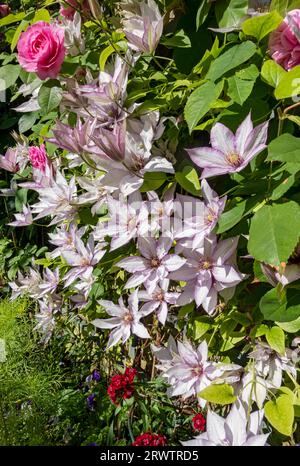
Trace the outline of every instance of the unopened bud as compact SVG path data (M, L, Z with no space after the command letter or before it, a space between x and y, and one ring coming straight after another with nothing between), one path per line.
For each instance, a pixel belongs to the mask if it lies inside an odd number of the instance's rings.
M99 20L102 16L102 11L100 6L98 0L88 0L88 2L91 12L92 16L97 20Z

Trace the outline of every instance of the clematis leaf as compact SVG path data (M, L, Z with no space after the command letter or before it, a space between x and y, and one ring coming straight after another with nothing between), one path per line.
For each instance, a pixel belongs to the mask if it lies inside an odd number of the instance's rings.
M212 105L216 100L219 96L223 88L223 82L221 82L216 85L213 82L209 81L203 84L194 91L192 93L189 97L186 104L184 112L185 120L187 121L190 133L191 133L196 126L199 121L205 116L210 109Z
M264 63L261 70L261 75L264 81L265 81L270 85L275 88L277 87L280 81L287 73L282 67L273 60L268 60L264 62Z
M212 63L206 77L208 79L215 81L221 77L229 71L239 66L244 63L248 60L255 54L256 50L255 44L251 41L247 41L240 44L236 45L232 47L222 54L217 58Z
M242 25L242 30L244 33L246 35L255 37L259 42L272 31L277 28L282 21L282 17L278 14L277 10L272 12L261 16L255 16L244 21Z
M175 176L177 182L188 192L198 197L201 193L201 189L199 179L197 172L193 167L189 166L185 166L182 172L177 172Z
M282 355L285 353L285 338L284 331L280 328L275 326L273 327L267 331L266 336L267 341L271 348L275 350L277 352Z
M236 399L233 388L227 384L212 384L206 388L199 393L198 396L212 403L218 404L225 405L233 403Z
M291 322L300 317L300 299L299 290L295 289L289 288L283 292L281 296L278 296L278 291L274 288L265 294L261 299L259 305L260 309L266 320L274 321L279 322Z
M288 133L286 133L281 135L272 141L271 142L268 147L268 156L267 160L270 161L276 160L275 161L291 163L300 163L300 145L299 143L300 139Z
M265 404L264 408L265 412L265 416L272 426L279 432L284 435L290 436L292 434L292 430L294 417L294 410L291 398L288 395L284 394L279 396L276 400L269 401Z
M298 241L300 234L300 207L294 200L286 203L264 206L257 211L252 219L249 233L248 251L255 259L278 267L282 262L286 262L294 250Z

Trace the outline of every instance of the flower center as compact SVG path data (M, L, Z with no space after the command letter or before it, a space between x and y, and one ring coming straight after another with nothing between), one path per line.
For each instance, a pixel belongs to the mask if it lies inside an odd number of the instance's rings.
M159 267L160 263L160 260L156 257L157 258L152 258L151 261L151 267L155 268Z
M211 210L207 215L205 218L205 223L209 225L215 221L216 217L215 213Z
M200 376L203 374L203 366L201 364L198 366L194 367L192 373L193 371L193 376L199 377Z
M201 261L199 265L200 270L207 270L211 268L212 267L212 263L210 261L206 260L202 261Z
M164 300L164 294L161 290L159 293L158 291L155 295L154 293L154 299L158 301L163 302Z
M123 321L128 324L129 324L133 321L133 317L131 313L129 312L125 314L123 318Z
M238 153L232 153L227 156L227 160L231 166L232 165L234 167L239 167L241 164L241 159Z

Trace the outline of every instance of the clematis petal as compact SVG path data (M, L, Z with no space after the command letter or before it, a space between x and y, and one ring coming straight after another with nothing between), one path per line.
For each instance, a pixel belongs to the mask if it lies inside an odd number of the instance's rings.
M216 281L229 286L230 287L237 285L241 281L245 278L245 275L239 272L233 267L229 265L223 265L221 266L217 266L213 267L212 272L213 275Z
M202 168L211 168L228 169L230 166L226 160L226 157L224 153L220 151L213 148L207 147L200 147L198 148L186 149L192 161L198 166Z
M231 130L224 125L220 123L216 123L211 130L210 138L211 142L211 146L215 149L226 154L236 153L235 141L235 137Z
M207 435L209 440L213 442L217 445L222 445L223 441L226 437L225 428L225 419L210 410L208 410L207 419Z
M245 150L245 146L247 139L253 130L253 126L251 118L251 113L250 111L245 120L241 123L236 132L236 149L238 154L244 154Z
M141 338L145 339L146 338L151 338L151 337L148 332L145 326L142 324L138 322L132 325L132 333L136 335Z
M244 153L241 155L247 164L251 159L262 151L266 146L267 139L268 135L268 128L269 122L265 122L255 127L248 137L245 143L244 149Z
M128 272L132 273L146 271L149 266L149 262L145 259L143 257L137 256L133 256L120 260L116 265L117 266L124 269Z

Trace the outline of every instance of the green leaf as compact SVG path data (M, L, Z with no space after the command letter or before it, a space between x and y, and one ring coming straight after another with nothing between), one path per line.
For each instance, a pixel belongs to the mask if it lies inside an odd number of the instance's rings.
M298 317L298 318L292 321L288 322L276 322L276 324L286 332L291 333L295 333L299 331L300 329L300 317Z
M27 27L29 23L25 20L23 20L16 29L13 37L11 43L11 51L13 52L19 40L19 38L21 34Z
M211 2L208 2L207 0L201 2L199 7L198 8L196 18L196 29L198 32L199 27L203 24L207 17L211 7Z
M286 117L289 120L296 124L300 127L300 117L295 115L291 115L287 114Z
M275 326L268 330L266 334L266 338L268 343L272 349L273 349L277 352L282 355L284 355L285 351L285 336L284 331L280 328Z
M61 101L62 97L62 90L59 86L55 85L59 81L55 81L50 80L40 88L38 99L39 104L44 115L50 112L58 107Z
M283 16L285 16L287 12L293 9L299 8L299 0L272 0L271 3L270 7L270 11L276 10Z
M235 27L239 26L240 22L245 16L247 12L248 8L248 0L224 0L222 1L218 0L216 3L216 15L219 27L220 28Z
M248 246L248 251L255 259L278 267L282 262L286 262L296 247L300 234L300 207L294 200L283 204L265 205L257 211L251 221Z
M222 214L218 222L218 234L224 233L226 231L230 229L240 221L244 214L246 207L246 202L248 201L242 201L230 210L223 213Z
M288 133L286 133L281 135L272 141L268 146L268 156L267 161L274 161L296 163L300 163L300 139Z
M252 91L255 81L245 80L241 79L236 76L235 76L228 78L228 89L227 93L230 98L235 102L241 105L245 102L250 95Z
M277 87L280 81L287 73L282 67L273 60L268 60L264 62L264 63L261 70L261 75L264 80L270 85L275 88Z
M288 288L280 294L276 288L274 288L267 292L261 299L259 305L261 311L263 315L266 320L274 321L278 323L281 322L291 322L297 319L300 315L300 294L298 290L292 288Z
M288 72L285 73L280 80L275 90L275 97L279 100L299 95L300 93L300 64Z
M201 193L201 189L199 180L199 176L197 172L193 167L189 166L185 166L182 171L183 172L178 172L175 174L175 178L178 183L188 192L198 197Z
M255 44L251 41L247 41L240 44L238 44L232 47L213 61L205 78L215 81L221 77L229 71L239 66L247 61L255 54L256 50Z
M0 92L5 90L12 86L17 80L19 76L21 69L22 68L18 65L13 65L9 64L4 66L0 68Z
M32 21L30 22L33 24L40 21L46 22L50 22L51 20L51 16L47 9L40 9L38 10L37 10Z
M187 48L191 47L191 43L190 39L185 33L183 29L179 30L175 34L170 37L162 37L161 42L164 46L174 48Z
M104 71L105 70L105 66L107 61L110 56L111 55L115 52L115 48L111 45L108 45L101 53L99 59L100 71Z
M26 15L26 13L20 12L22 13L14 14L9 14L9 15L5 17L0 19L0 27L1 27L15 23L21 21Z
M223 82L221 82L216 85L213 82L209 81L203 84L193 92L189 97L186 104L184 111L184 115L188 125L190 133L196 126L200 119L202 119L210 109L212 105L219 96L222 90L223 86Z
M237 71L235 75L239 78L245 80L255 81L259 75L259 71L256 65L252 64L245 68L238 71Z
M146 172L144 176L144 180L143 184L140 189L141 192L146 192L155 190L162 186L167 179L167 177L166 173L160 172Z
M194 335L194 337L196 340L202 337L212 326L212 322L210 318L206 316L198 316L200 317L196 317L193 323Z
M279 396L276 400L268 401L264 406L265 415L270 424L279 432L284 435L291 436L292 432L294 417L294 410L291 398L288 395L284 394Z
M255 37L259 42L272 31L278 27L281 23L283 19L278 13L277 11L275 11L259 16L255 16L246 20L242 24L242 30L244 33L246 35Z
M225 405L233 403L236 399L233 388L227 384L211 384L206 388L199 393L198 396L212 403L217 404Z
M38 117L39 113L37 112L30 112L22 115L22 117L20 118L18 123L19 131L21 134L26 132L30 129L32 128L32 127L35 123Z

